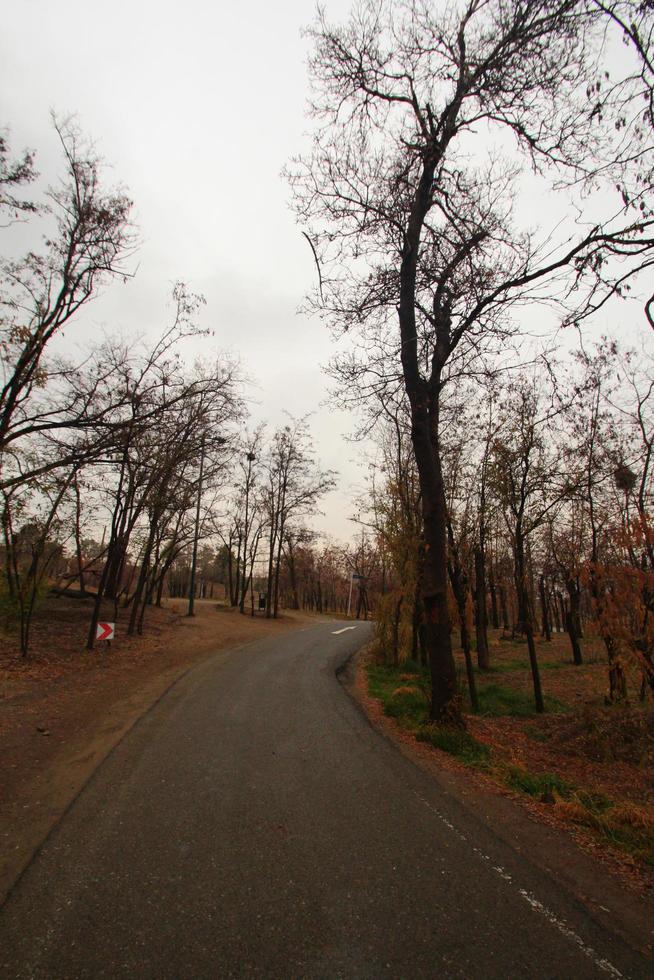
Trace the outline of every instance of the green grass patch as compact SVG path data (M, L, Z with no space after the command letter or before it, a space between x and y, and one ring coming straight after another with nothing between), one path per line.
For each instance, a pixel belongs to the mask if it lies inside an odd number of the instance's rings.
M384 713L398 722L402 728L415 734L416 738L454 756L467 765L478 767L486 766L490 759L490 748L478 741L466 731L432 724L429 720L430 689L428 672L420 666L412 663L405 663L400 668L372 663L367 669L370 694L381 701Z
M596 816L600 817L608 812L614 804L610 799L603 794L597 793L591 793L580 790L575 790L573 794L574 798L590 813Z
M635 805L616 803L599 794L587 794L583 793L576 793L569 802L563 804L567 816L573 822L592 829L616 848L649 865L654 867L654 821L651 816Z
M384 713L396 719L403 727L414 731L428 720L429 708L429 690L428 677L423 669L412 664L406 664L399 668L384 665L372 664L367 669L370 694L381 701Z
M539 798L545 794L555 792L564 799L568 799L572 794L574 787L555 773L549 773L533 774L518 766L512 765L507 768L505 781L509 787L532 797Z
M651 827L641 827L623 819L618 812L614 814L610 812L595 818L592 824L599 833L615 846L654 868L654 837Z
M642 815L638 808L618 804L603 794L584 791L554 773L533 774L517 766L508 766L504 773L504 780L510 788L539 800L546 793L554 793L562 802L563 811L572 822L590 828L614 846L649 865L654 867L654 827L650 818Z
M609 811L613 805L612 801L603 794L583 791L574 784L564 779L555 773L545 773L533 774L518 766L513 765L507 767L505 775L505 782L513 789L539 799L545 793L556 793L559 798L565 801L572 801L590 814L600 817Z
M421 725L416 735L418 740L429 744L457 758L465 764L477 768L487 768L490 762L491 754L490 747L480 742L467 732L459 729L448 728L430 724Z
M478 685L479 713L489 717L507 716L518 717L531 717L537 715L533 695L530 691L519 690L494 683L483 683ZM566 706L556 698L546 695L544 699L546 713L558 713L567 710Z

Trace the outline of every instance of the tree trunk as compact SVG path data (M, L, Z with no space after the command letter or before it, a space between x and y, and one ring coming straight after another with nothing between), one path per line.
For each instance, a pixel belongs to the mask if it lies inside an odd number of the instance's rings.
M537 712L542 713L545 709L532 624L527 577L524 542L521 532L516 529L515 558L516 588L522 625L527 641L534 693L535 704Z
M75 524L74 528L76 557L80 590L82 596L86 592L85 588L84 569L81 539L81 498L77 473L74 478L75 502Z
M432 688L432 696L430 716L433 721L461 726L463 722L457 696L456 673L451 644L451 628L447 597L446 507L438 447L434 448L432 437L433 425L422 399L412 411L412 436L421 489L425 545L423 560L422 597L424 612L424 640L429 660Z
M616 645L614 638L606 626L605 608L601 585L597 581L594 566L591 564L590 587L600 631L607 653L609 668L608 672L609 680L609 700L612 702L626 699L626 678L620 662Z
M581 597L578 582L571 578L566 581L566 586L568 593L570 607L566 617L566 627L570 640L574 665L580 665L583 663L582 651L580 642L579 625L580 616L579 611Z
M451 527L448 522L452 559L449 564L449 575L457 606L460 624L461 645L464 655L469 694L472 709L475 713L479 711L479 705L472 659L470 639L468 628L466 612L467 586L464 580L464 574L454 550Z
M282 549L282 542L284 530L284 522L280 517L280 522L279 531L277 551L275 559L273 601L274 605L273 614L274 618L278 618L279 598L279 585Z
M502 617L503 631L508 632L510 628L510 623L509 619L506 592L505 586L501 584L499 587L500 601Z
M482 670L489 670L490 662L487 634L486 583L485 578L485 569L484 554L481 547L477 547L474 554L475 562L475 597L476 619L475 623L477 646L477 657L478 667Z
M557 591L555 589L551 609L553 621L553 628L558 632L562 632L563 626L565 619L561 621L560 609L559 604Z
M489 588L491 600L491 613L492 625L494 629L499 629L499 623L497 593L495 583L492 556L489 565Z
M235 605L234 599L235 595L234 588L233 562L232 543L232 539L230 534L228 545L227 562L228 586L228 596L231 608Z
M565 623L567 616L567 612L563 596L560 592L558 595L558 601L560 613L563 623ZM579 636L581 636L581 632L579 632Z
M128 635L132 635L136 630L139 613L139 609L140 601L143 595L149 572L150 557L156 532L157 520L157 516L153 516L148 538L143 553L139 575L133 598L133 603L127 633Z
M440 150L436 148L423 156L420 175L405 228L400 269L398 314L401 345L400 353L405 387L411 408L411 437L421 490L424 542L422 597L424 612L424 638L429 660L432 690L430 716L432 721L464 727L457 690L456 673L451 643L447 590L446 504L443 483L439 436L439 405L442 371L452 350L450 317L442 308L435 311L436 347L432 356L429 379L421 376L415 301L418 257L423 224L432 204L432 184ZM440 140L446 140L451 134L446 125ZM454 102L456 112L461 105Z
M277 529L277 522L278 516L276 511L271 517L271 524L269 538L268 572L265 615L267 619L272 617L273 579L274 559Z
M401 614L403 602L403 597L401 594L396 602L392 622L392 651L393 663L396 667L400 662L399 635L401 618Z
M539 592L541 605L542 621L542 635L548 643L552 638L549 614L548 601L546 593L545 580L544 575L541 574L539 578Z
M239 599L241 588L241 571L242 573L241 561L242 535L239 533L235 566L236 564L236 570L234 586L234 592L232 604L232 608L239 605Z
M528 647L534 694L536 709L539 713L543 713L545 709L540 679L536 650L532 626L529 615L525 624L525 629Z
M291 536L290 534L287 539L287 553L286 555L289 572L292 596L292 603L291 608L299 611L300 605L297 584L295 558Z

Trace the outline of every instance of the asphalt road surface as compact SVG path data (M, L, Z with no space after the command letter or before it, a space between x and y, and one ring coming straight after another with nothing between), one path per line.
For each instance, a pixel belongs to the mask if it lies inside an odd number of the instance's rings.
M302 978L539 978L652 977L652 964L600 928L579 903L497 837L370 726L335 676L337 667L369 636L369 626L327 623L243 647L223 662L208 662L186 675L137 725L106 760L47 841L10 896L0 915L0 976L52 978Z

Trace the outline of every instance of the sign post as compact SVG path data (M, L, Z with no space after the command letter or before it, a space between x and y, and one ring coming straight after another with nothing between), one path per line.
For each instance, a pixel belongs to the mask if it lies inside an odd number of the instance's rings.
M115 623L103 622L98 622L96 629L96 641L105 641L109 643L114 639L115 633Z

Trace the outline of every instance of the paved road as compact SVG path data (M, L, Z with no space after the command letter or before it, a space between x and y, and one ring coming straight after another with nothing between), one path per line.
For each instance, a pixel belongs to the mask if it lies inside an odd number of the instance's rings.
M606 933L549 879L525 862L370 727L335 676L336 667L368 637L367 626L336 633L346 625L326 623L242 648L223 663L201 665L175 686L112 753L44 846L0 913L0 977L246 978L571 978L652 976L652 966Z

